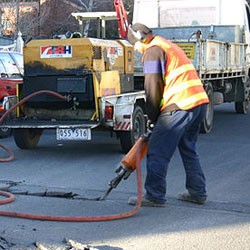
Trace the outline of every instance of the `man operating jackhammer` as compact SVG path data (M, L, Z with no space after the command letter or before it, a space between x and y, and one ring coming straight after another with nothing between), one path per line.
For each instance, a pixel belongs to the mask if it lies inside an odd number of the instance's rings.
M182 50L178 46L167 40L159 36L155 36L151 29L140 23L136 23L129 27L128 39L135 49L143 54L144 75L145 77L144 86L146 94L146 110L149 120L149 126L153 128L151 136L148 143L147 162L147 173L145 183L145 188L146 192L142 200L142 206L160 207L164 207L166 203L166 179L169 162L175 151L178 147L186 173L186 188L188 192L180 195L178 199L203 205L207 201L206 182L201 166L196 148L196 144L201 124L204 118L206 111L206 107L209 100L202 83L193 65ZM137 201L137 197L131 197L128 202L131 205L135 205Z

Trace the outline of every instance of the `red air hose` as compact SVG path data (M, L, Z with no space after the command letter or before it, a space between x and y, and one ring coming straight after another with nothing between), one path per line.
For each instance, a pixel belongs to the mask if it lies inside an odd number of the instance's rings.
M9 157L5 158L1 158L0 161L1 162L8 162L13 160L14 159L14 155L13 151L12 151L8 148L5 146L1 144L0 143L0 148L1 148L8 153Z
M19 102L14 105L8 110L3 114L0 120L0 125L1 125L8 115L10 113L14 110L19 106L20 106L26 102L33 97L38 95L45 94L53 95L53 96L57 97L66 101L68 100L68 97L62 95L56 92L48 90L42 90L33 93L24 98Z
M0 119L0 125L1 125L8 115L19 106L20 106L26 102L33 97L38 95L45 94L53 95L53 96L57 97L66 101L68 100L68 98L59 94L59 93L48 90L42 90L33 93L24 98L19 102L14 105L8 110L4 113ZM1 157L0 162L8 162L13 160L14 158L14 153L9 149L3 145L0 144L0 147L9 154L9 157L7 158L2 158Z
M141 152L144 141L140 140L136 154L136 161L137 191L137 202L135 206L131 211L118 214L111 215L97 216L56 216L52 215L32 214L14 212L4 211L0 211L0 216L12 217L28 219L48 221L74 222L89 222L106 221L122 219L130 217L138 213L141 207L142 195L142 188L141 165ZM18 103L13 106L2 116L0 120L1 125L7 115L11 112L17 107L21 105L33 97L40 94L50 94L62 99L67 100L67 97L61 95L55 92L46 90L42 90L34 93L28 96L23 99ZM8 197L6 199L0 200L0 205L6 204L14 201L15 197L13 194L0 190L0 196ZM5 158L5 161L13 159L14 155L10 150L5 147L1 145L0 147L4 149L10 154L10 158Z
M141 139L141 145L139 145L138 150L136 155L137 163L136 173L137 175L137 191L138 195L137 202L135 206L131 211L118 214L111 215L97 216L58 216L50 215L32 214L20 213L16 212L0 211L0 216L14 217L19 218L38 220L49 221L73 222L89 222L106 221L122 219L126 218L131 217L137 213L139 212L141 206L142 196L142 180L141 176L140 149L143 142ZM2 191L0 191L0 195L8 197L7 199L3 200L0 201L0 204L4 204L9 203L15 200L15 198L12 194Z

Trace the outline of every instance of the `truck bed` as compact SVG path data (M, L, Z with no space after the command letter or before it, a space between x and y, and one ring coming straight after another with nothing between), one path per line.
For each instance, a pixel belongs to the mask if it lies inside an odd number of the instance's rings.
M240 77L245 75L243 73L246 66L245 55L246 57L246 44L242 43L243 35L242 31L239 26L190 26L188 27L179 27L157 28L153 29L155 34L166 38L179 45L185 52L199 73L201 78L213 77L217 79L231 77ZM142 75L143 67L141 60L141 56L139 53L135 53L135 76L139 76ZM201 36L197 38L197 31L201 31Z
M215 25L203 26L196 25L192 26L171 27L157 28L153 28L154 34L162 36L170 40L190 40L195 38L195 35L199 29L202 35L202 39L206 40L207 39L212 39L217 40L223 42L238 43L242 43L243 41L243 31L239 25Z

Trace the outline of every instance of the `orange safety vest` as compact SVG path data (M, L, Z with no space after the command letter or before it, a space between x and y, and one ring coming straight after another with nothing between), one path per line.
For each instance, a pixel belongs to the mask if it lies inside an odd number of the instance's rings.
M192 63L187 57L183 50L175 44L161 37L157 36L147 45L147 48L154 46L158 46L162 48L165 52L167 56L166 72L164 77L165 85L164 89L163 96L160 106L162 111L166 107L175 104L178 108L182 110L186 110L191 109L199 105L204 104L209 102L209 100L202 83L197 73L195 68Z

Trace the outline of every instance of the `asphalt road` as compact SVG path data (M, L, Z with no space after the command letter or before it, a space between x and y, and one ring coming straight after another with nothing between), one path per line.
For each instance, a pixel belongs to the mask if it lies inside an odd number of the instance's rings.
M209 250L213 249L228 250L250 250L250 115L240 115L235 113L232 104L225 104L216 108L214 129L210 135L201 134L199 139L198 148L206 177L209 198L209 202L203 206L182 202L177 199L178 194L185 191L185 175L178 152L174 156L171 162L167 179L168 191L168 205L164 208L142 208L135 216L121 220L97 222L56 222L4 217L0 217L0 249L22 250L44 249L60 250L67 249L86 249L88 244L89 249L110 250L149 250L153 249L162 250L168 249L175 250ZM94 197L102 195L108 183L115 175L114 170L123 156L120 151L119 141L114 137L110 139L109 134L101 133L93 134L93 140L89 142L71 142L57 143L54 131L45 131L36 150L21 150L16 147L12 137L0 140L0 142L14 151L15 157L14 161L6 163L0 163L0 189L7 189L17 196L15 201L0 207L1 211L12 211L26 213L65 216L96 216L117 214L129 211L134 207L127 205L127 198L136 195L136 182L135 173L127 180L123 181L109 196L106 201L97 201L85 200L86 197ZM145 159L142 163L143 169L143 180L145 177ZM71 248L66 241L72 240ZM1 157L6 155L1 151Z

